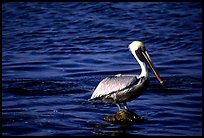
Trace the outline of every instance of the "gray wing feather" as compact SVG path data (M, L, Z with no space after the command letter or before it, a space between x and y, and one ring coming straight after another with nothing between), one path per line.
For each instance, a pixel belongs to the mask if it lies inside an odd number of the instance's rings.
M102 80L98 85L93 93L91 97L91 99L96 99L102 97L111 93L114 92L122 90L132 85L137 84L139 79L138 80L136 75L115 75L117 76L109 77L108 77Z

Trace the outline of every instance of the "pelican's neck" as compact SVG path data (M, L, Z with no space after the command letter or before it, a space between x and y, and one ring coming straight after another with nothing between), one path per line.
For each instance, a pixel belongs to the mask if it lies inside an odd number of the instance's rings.
M144 77L148 77L148 71L147 67L145 63L139 60L139 59L136 55L135 53L131 53L133 54L135 58L138 62L140 65L141 69L141 73L138 78Z
M145 63L144 63L140 61L141 62L137 62L140 64L141 68L141 73L139 77L139 78L142 77L148 77L148 70Z

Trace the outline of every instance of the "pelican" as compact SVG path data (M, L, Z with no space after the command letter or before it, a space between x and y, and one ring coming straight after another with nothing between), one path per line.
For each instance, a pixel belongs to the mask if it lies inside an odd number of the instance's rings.
M102 100L107 103L112 103L116 104L120 112L121 109L122 110L120 103L124 103L124 109L128 110L128 108L126 102L131 101L135 99L140 96L147 87L149 83L148 72L147 66L150 66L149 67L156 77L161 84L163 83L153 64L147 51L142 42L138 41L134 41L129 45L129 49L139 64L141 68L141 72L140 75L126 75L118 74L114 76L108 77L107 77L100 82L94 91L90 99L94 99L94 100L98 99Z

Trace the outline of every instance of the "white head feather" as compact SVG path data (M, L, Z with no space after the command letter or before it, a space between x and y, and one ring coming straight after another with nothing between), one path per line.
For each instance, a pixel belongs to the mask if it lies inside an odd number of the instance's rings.
M142 42L138 41L133 41L129 46L129 51L130 49L131 53L135 53L135 51L139 48L144 46Z

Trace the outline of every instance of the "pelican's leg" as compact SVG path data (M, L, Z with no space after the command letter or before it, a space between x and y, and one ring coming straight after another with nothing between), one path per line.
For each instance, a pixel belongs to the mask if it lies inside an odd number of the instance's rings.
M120 103L116 103L117 107L118 107L119 111L122 110L119 104Z
M123 102L124 106L124 107L127 111L128 109L126 102Z

